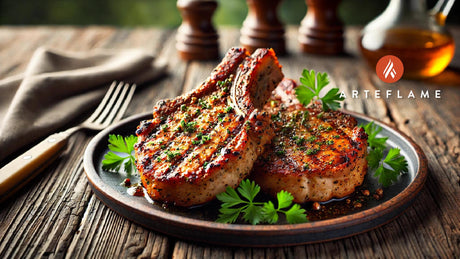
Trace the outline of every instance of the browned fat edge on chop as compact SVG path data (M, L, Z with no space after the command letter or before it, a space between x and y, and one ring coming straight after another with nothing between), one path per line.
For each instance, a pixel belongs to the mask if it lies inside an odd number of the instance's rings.
M251 171L254 162L263 151L265 144L269 142L273 136L269 114L262 109L273 90L283 77L280 66L272 49L258 49L251 57L244 48L232 48L217 67L212 71L211 76L196 89L189 93L171 100L160 101L154 108L153 119L141 122L137 130L138 142L135 146L136 165L140 173L143 185L152 199L181 206L191 206L201 204L214 199L216 195L224 191L227 186L236 187Z
M275 136L270 144L256 162L250 177L261 186L262 190L273 195L282 190L290 192L294 197L294 201L301 203L309 201L327 201L334 197L339 198L344 197L352 193L356 186L361 185L367 172L367 135L362 128L357 127L357 121L351 116L338 111L323 111L320 104L315 104L307 109L296 100L294 88L296 84L291 80L284 79L278 86L265 110L271 114L275 131Z

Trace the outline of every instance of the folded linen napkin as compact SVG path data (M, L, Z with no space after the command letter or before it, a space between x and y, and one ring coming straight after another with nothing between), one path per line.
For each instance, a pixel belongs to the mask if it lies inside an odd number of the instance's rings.
M102 98L111 82L115 80L139 84L158 78L165 73L165 66L157 63L153 56L141 50L127 50L117 51L99 50L88 53L63 53L39 47L34 53L24 74L0 80L0 165L7 156L29 144L55 132L64 126L73 122L83 114L95 108Z

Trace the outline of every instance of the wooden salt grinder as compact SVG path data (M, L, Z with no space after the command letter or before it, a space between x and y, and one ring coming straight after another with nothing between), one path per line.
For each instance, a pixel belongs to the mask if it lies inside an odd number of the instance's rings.
M217 7L217 1L213 0L178 0L177 5L183 20L178 30L176 38L177 41L176 46L180 57L185 60L211 60L219 58L219 52L218 35L211 21L213 14Z
M339 18L337 12L337 8L341 0L305 0L308 7L306 15L301 22L298 39L300 43L302 51L311 53L331 55L343 53L344 49L343 23Z
M246 18L243 23L241 31L240 43L251 52L258 48L265 48L269 47L274 49L277 55L284 55L286 52L284 32L285 33L283 24L278 20L277 11L279 4L282 0L247 0L249 10Z

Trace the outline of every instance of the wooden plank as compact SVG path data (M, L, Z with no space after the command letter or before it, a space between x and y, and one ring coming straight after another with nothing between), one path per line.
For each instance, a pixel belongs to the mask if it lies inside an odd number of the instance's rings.
M174 98L182 93L185 79L188 67L188 64L179 60L175 46L175 31L171 30L162 30L159 35L152 35L148 37L162 43L161 45L149 43L148 47L157 58L160 63L166 63L168 67L168 71L166 76L153 82L149 82L136 89L136 93L127 112L128 115L145 112L150 112L158 100L169 98Z
M83 174L81 163L81 159L86 137L80 134L73 140L77 140L72 146L75 150L72 155L68 153L63 156L35 181L19 193L17 199L5 204L7 209L0 213L7 212L8 223L0 225L1 232L6 234L2 239L0 250L7 257L32 257L39 254L43 255L50 254L49 248L59 248L68 241L68 236L75 232L89 197L89 189L86 178ZM69 170L64 174L64 168L74 168L74 170ZM15 214L8 214L9 209ZM21 249L15 249L17 244Z
M92 195L83 171L81 158L85 147L90 138L85 133L80 133L71 140L69 152L51 166L42 176L37 178L34 185L30 185L19 193L16 200L4 205L4 209L0 213L0 217L5 219L0 226L1 233L5 233L2 237L0 247L0 258L17 257L55 256L60 258L66 255L86 257L86 255L101 255L110 254L114 257L121 255L131 256L143 254L149 256L153 255L166 257L169 252L169 243L168 238L146 230L124 219L113 212L100 202ZM70 50L81 50L109 46L114 49L117 44L112 39L120 39L119 48L125 48L131 42L128 34L123 37L116 37L117 32L112 28L94 28L87 30L68 28L56 31L48 28L32 29L33 34L37 35L37 40L30 43L24 51L25 55L30 55L40 43L55 48L66 48ZM19 33L16 40L24 39L30 32L27 28ZM159 39L158 30L152 30L150 36L154 39ZM28 59L24 58L22 62L27 63ZM144 42L136 42L145 46ZM17 67L25 67L22 63ZM64 35L69 37L60 37Z
M145 229L123 218L112 211L93 197L94 203L89 203L86 213L88 217L82 219L80 229L74 237L68 251L67 256L74 257L99 257L103 256L116 257L135 257L142 256L149 257L153 256L161 258L167 256L169 252L170 242L169 238ZM133 36L128 33L131 31L122 31L120 36L115 35L107 42L110 48L121 48L132 47L133 42L136 42L156 55L160 55L161 49L165 46L165 54L169 55L172 50L169 43L173 40L174 35L168 32L154 30L144 33L139 33L144 30L140 30ZM174 88L177 92L181 92L181 85L176 82L184 80L177 77L170 77L153 86L148 84L138 89L127 113L133 114L143 112L147 109L151 109L153 101L160 99L159 95L174 95ZM144 45L147 38L157 39L158 43L152 41L151 45ZM143 35L144 38L141 42L136 40L139 34ZM158 42L165 40L164 46Z
M456 106L459 100L460 92L459 88L443 88L442 100L424 99L417 99L417 101L392 102L390 106L394 120L400 129L413 138L422 148L430 161L429 166L430 173L427 180L426 187L413 207L418 209L411 210L407 215L414 214L407 220L407 224L416 223L413 229L421 234L415 238L431 237L426 240L421 240L425 245L419 249L424 256L429 255L448 257L459 253L458 243L460 232L458 224L460 217L458 210L460 203L460 197L459 178L460 166L458 162L458 152L454 146L458 146L460 133ZM405 85L399 87L405 96L412 89L434 88L429 86L404 81ZM426 227L420 228L420 224Z

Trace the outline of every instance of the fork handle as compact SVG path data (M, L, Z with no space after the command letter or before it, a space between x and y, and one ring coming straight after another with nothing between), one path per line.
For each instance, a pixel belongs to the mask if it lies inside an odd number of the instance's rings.
M25 185L42 171L58 157L61 152L67 145L69 137L71 133L64 131L51 135L41 142L32 148L13 160L2 168L0 170L0 202L3 202L7 198Z

